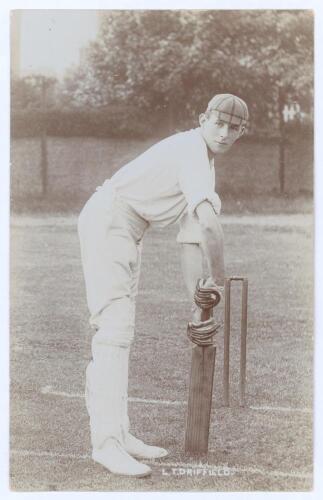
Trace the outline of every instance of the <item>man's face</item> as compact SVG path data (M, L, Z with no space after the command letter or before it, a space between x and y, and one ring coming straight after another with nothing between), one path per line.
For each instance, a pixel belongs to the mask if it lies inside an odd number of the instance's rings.
M230 123L224 120L219 112L214 110L210 112L209 116L206 114L201 114L199 118L202 135L210 150L215 154L222 154L228 151L237 139L243 134L245 127L240 125L240 123Z

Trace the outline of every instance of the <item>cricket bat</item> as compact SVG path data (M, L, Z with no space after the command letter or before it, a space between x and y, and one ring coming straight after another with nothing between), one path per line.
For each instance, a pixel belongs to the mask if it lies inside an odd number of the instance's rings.
M195 345L192 349L191 369L190 378L188 404L185 437L185 452L192 454L206 454L208 450L209 433L212 399L214 371L215 363L216 349L215 345L203 346ZM212 314L212 309L202 311L201 320L204 321L208 320Z

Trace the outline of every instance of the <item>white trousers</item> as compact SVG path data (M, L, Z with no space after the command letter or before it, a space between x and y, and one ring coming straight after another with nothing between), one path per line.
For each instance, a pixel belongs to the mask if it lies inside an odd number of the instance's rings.
M128 375L128 365L130 345L134 337L135 319L135 300L138 290L141 256L141 242L147 223L131 210L118 196L111 182L107 181L102 188L98 189L85 205L79 217L78 229L80 241L82 262L86 288L87 301L90 313L90 324L97 330L92 340L92 360L86 369L86 402L90 417L92 447L100 448L108 437L114 437L122 443L125 434L129 428L127 405Z

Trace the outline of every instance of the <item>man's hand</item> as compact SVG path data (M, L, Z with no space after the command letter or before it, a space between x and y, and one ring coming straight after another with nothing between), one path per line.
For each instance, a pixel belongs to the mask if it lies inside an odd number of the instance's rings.
M199 302L201 290L204 295L203 299L210 303L215 302L219 303L222 298L223 291L223 287L218 287L212 277L205 279L199 279L196 286L194 298L194 303L192 307L192 323L197 324L201 322L201 316L202 308L197 305L196 301Z
M199 345L212 345L212 338L221 326L221 323L216 323L213 316L204 321L201 320L201 315L203 310L210 310L220 302L222 296L220 286L219 288L211 277L207 279L200 279L197 281L195 293L194 297L195 303L192 309L193 319L188 324L187 334L191 341Z
M200 320L196 322L193 321L188 323L187 334L190 340L194 343L198 345L212 345L213 343L212 339L222 325L220 323L216 323L214 318L212 317L205 321Z
M196 288L194 296L195 303L202 309L209 309L215 307L220 301L222 297L222 288L218 287L211 277L206 280L204 279L199 279L197 282ZM209 286L208 283L211 285L213 286Z
M207 277L204 283L204 287L207 288L216 288L217 286L213 278L212 277L208 277L208 279Z

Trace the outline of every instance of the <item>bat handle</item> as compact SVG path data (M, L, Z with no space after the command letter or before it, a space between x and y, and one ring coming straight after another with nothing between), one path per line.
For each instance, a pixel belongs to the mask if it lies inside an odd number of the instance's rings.
M201 321L207 321L212 315L213 317L213 309L212 307L208 309L203 309L201 312Z

